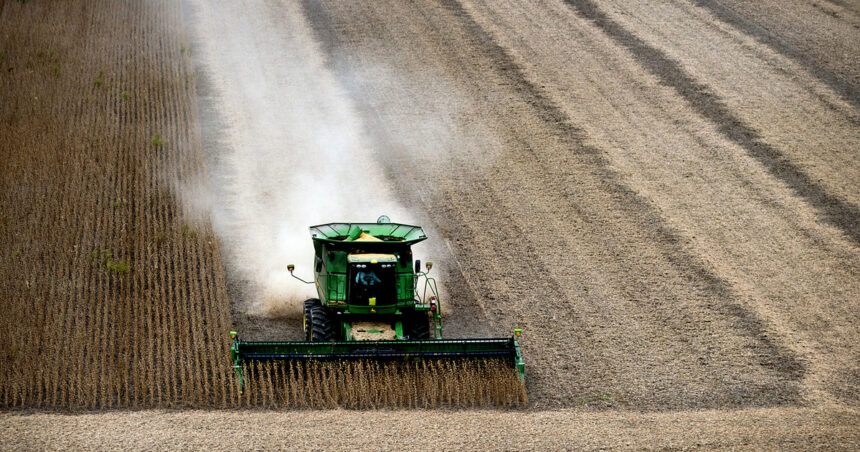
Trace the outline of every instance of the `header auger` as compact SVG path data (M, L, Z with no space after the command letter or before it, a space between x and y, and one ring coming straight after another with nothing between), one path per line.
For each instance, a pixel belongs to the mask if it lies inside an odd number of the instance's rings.
M241 391L245 389L248 370L263 363L281 365L281 373L293 384L305 384L304 378L316 379L308 366L325 373L328 380L313 387L329 396L328 405L344 405L320 385L361 385L364 369L377 378L385 377L386 383L374 382L377 392L400 391L417 391L419 386L435 398L453 403L451 391L459 391L451 382L471 387L472 398L482 399L477 403L516 405L525 402L524 367L518 342L521 330L517 329L511 337L491 338L444 339L439 296L435 279L429 276L433 263L427 262L422 270L421 261L413 259L412 245L427 239L422 227L390 222L384 215L375 223L330 223L310 227L315 253L312 282L293 276L303 282L315 285L318 298L305 300L303 320L305 341L242 341L236 332L231 332L232 344L231 357ZM425 400L424 405L436 405L436 400L430 402L427 395L402 394L398 400ZM487 380L487 384L506 388L486 388L475 378ZM288 264L288 271L293 274L295 267Z

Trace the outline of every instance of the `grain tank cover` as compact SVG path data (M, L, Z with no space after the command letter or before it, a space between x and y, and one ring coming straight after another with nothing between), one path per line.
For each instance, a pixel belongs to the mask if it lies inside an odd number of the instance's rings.
M407 244L412 245L428 238L422 228L418 226L395 223L330 223L310 227L310 231L313 241L335 243L346 243L358 241L363 242L379 240L383 242Z

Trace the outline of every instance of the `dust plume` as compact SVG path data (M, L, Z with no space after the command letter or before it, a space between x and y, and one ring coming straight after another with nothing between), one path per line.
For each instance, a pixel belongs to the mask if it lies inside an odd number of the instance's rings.
M291 1L280 5L261 5L242 1L220 2L191 1L195 35L194 53L206 81L220 126L215 130L204 130L204 134L215 134L218 144L207 151L211 188L207 193L182 193L186 201L208 210L221 243L228 270L248 283L247 312L270 317L300 317L301 301L315 295L315 289L290 277L285 265L297 264L296 274L310 280L313 250L307 226L336 221L374 221L382 213L401 223L414 221L405 208L398 203L362 132L361 118L334 76L326 67L326 62L299 7Z

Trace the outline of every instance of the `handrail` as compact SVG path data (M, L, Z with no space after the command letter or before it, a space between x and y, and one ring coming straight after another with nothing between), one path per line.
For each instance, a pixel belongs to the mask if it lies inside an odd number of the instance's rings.
M437 340L443 338L441 311L441 304L439 299L438 290L435 278L428 276L428 272L419 272L418 277L414 278L414 293L420 304L425 305L431 305L435 304L435 310L431 309L434 327L434 336ZM419 281L422 276L425 278L423 292L419 295L417 288ZM432 299L428 299L428 289L430 292Z

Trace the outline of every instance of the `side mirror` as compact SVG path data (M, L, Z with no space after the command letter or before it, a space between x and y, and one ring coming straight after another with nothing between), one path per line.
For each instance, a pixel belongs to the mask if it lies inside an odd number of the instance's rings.
M316 265L315 269L318 274L320 272L322 268L323 262L322 258L318 257L316 257Z
M415 273L417 274L421 272L421 261L419 260L415 260Z

